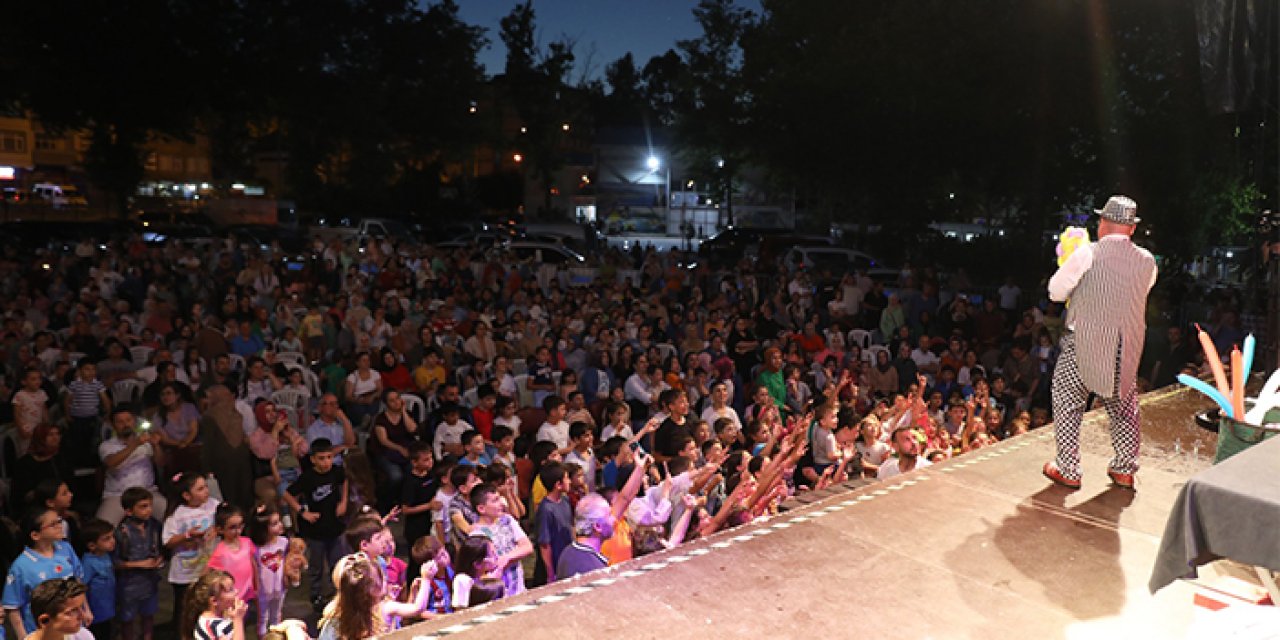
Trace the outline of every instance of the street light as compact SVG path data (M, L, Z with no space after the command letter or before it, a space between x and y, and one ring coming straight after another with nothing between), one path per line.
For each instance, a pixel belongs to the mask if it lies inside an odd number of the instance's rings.
M664 218L666 222L670 223L670 211L671 205L670 198L671 194L670 189L670 166L668 165L665 172L665 186L663 194L665 199L664 212ZM650 155L646 160L646 165L650 172L655 172L664 165L656 155Z

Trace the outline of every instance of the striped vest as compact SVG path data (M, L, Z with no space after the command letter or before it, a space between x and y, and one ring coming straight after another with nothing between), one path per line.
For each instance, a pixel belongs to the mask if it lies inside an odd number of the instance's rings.
M1134 388L1145 337L1145 314L1147 297L1156 265L1150 253L1129 241L1109 240L1092 243L1093 261L1072 292L1066 322L1074 331L1078 364L1084 384L1091 391L1103 397L1124 396ZM1117 384L1116 361L1118 349L1120 353L1119 390Z

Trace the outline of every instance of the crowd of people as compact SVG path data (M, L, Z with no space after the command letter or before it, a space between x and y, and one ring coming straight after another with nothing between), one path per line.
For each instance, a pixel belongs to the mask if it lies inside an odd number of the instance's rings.
M302 268L279 248L243 247L231 241L151 246L134 237L103 243L87 239L64 252L8 246L0 262L0 360L4 367L5 448L11 560L1 603L15 637L151 638L161 581L170 582L181 638L242 638L250 617L260 637L305 633L281 619L284 594L305 585L319 619L319 638L369 638L416 619L439 616L697 539L772 513L788 496L857 477L886 478L960 455L1049 422L1049 383L1063 326L1061 308L1009 281L984 297L960 273L943 282L930 268L906 269L892 282L874 281L864 273L812 273L788 264L687 267L679 252L605 251L592 258L594 283L575 287L556 269L466 247L316 244ZM1181 370L1195 351L1171 334L1169 348L1153 350L1152 375Z

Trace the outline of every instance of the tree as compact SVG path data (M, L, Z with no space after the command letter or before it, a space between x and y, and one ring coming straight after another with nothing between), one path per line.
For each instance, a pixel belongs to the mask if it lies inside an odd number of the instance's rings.
M743 74L743 39L756 25L756 16L751 12L736 6L732 0L701 0L692 12L702 31L701 38L679 41L685 72L681 89L685 95L678 103L683 110L675 121L682 155L690 179L711 186L713 193L723 194L728 225L734 224L733 203L734 180L747 156L747 133L753 113L753 97Z
M552 188L556 171L563 166L564 123L569 122L574 111L566 81L573 65L574 55L570 45L562 41L552 42L544 48L536 43L535 14L531 1L515 6L509 14L500 21L500 36L507 49L504 83L507 98L522 121L524 129L520 139L521 151L543 194L542 213L550 213Z
M64 0L49 0L8 12L0 25L0 42L4 43L0 58L7 62L5 87L9 94L4 101L38 115L42 125L54 131L87 130L90 143L85 166L91 180L109 194L113 206L122 213L142 171L142 146L151 135L160 134L179 138L190 135L202 102L192 98L191 78L200 77L210 68L213 51L205 49L201 19L231 3L221 0L205 3L148 1L86 4Z

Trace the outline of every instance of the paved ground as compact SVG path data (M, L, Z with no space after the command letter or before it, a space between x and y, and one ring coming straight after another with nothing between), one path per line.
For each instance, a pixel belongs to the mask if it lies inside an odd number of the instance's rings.
M1105 477L1110 442L1096 412L1085 422L1084 489L1073 493L1053 486L1040 475L1040 466L1053 455L1052 430L1038 431L943 465L799 506L774 518L587 576L432 622L421 623L390 636L396 640L422 639L458 634L468 637L587 638L829 637L976 638L1179 638L1191 623L1190 586L1178 583L1151 597L1145 588L1169 509L1185 477L1209 464L1214 438L1196 427L1191 416L1205 405L1191 394L1159 392L1145 397L1143 466L1137 493L1110 487Z

